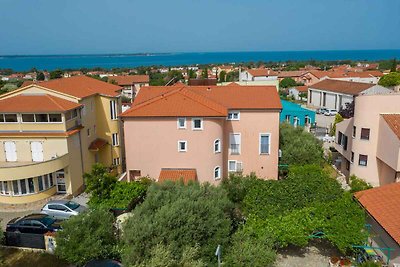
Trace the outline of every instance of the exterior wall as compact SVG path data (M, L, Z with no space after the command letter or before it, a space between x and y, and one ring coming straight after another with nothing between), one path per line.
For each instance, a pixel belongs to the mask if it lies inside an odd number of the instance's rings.
M242 111L240 113L240 121L227 121L225 129L225 140L224 145L225 159L225 171L228 169L228 160L236 160L243 163L243 174L249 174L254 171L258 177L269 179L277 179L278 173L278 161L279 139L279 112L275 111L268 112L264 111ZM229 133L241 133L241 155L229 155ZM260 133L270 133L270 155L260 155L259 148L259 143ZM226 172L224 172L226 177Z
M353 100L353 96L344 94L321 90L317 89L309 88L308 96L308 100L307 104L314 107L319 108L324 108L340 110L340 109L345 107L346 103L351 103Z
M355 98L355 106L354 117L351 121L347 120L337 124L337 135L340 130L347 133L349 141L347 153L354 151L354 162L351 166L349 175L353 174L365 180L374 186L380 186L385 184L395 182L396 171L400 171L393 166L399 166L399 154L400 144L394 138L393 133L389 133L381 114L386 113L400 113L400 94L384 94L380 95L362 95ZM369 140L360 140L361 128L370 128L370 134ZM368 156L367 166L359 166L359 154ZM339 152L349 159L349 155L345 153L336 145ZM353 139L352 132L353 126L356 126L356 134Z
M374 84L377 84L379 80L379 77L370 77L366 78L362 77L346 77L342 78L332 78L330 79L339 80L355 82L368 83Z
M315 123L315 111L303 108L299 105L288 101L282 100L281 100L283 108L280 114L280 122L287 122L293 125L294 125L294 118L297 117L299 121L298 122L297 126L306 126L305 121L307 115L309 122L309 124ZM287 116L289 116L289 121L287 120Z
M126 158L127 170L141 170L141 176L149 176L157 180L162 168L196 168L199 182L219 183L213 180L214 167L220 166L224 173L224 169L223 153L214 153L214 141L220 138L222 145L222 149L224 149L224 136L223 131L225 118L203 118L203 130L192 130L191 118L186 118L186 129L178 129L177 124L177 118L169 118L129 119L127 118L124 122L125 139L126 147ZM178 140L183 140L187 141L187 152L178 152Z

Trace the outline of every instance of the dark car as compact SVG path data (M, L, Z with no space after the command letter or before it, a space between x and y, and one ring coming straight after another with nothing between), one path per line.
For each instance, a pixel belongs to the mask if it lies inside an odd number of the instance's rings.
M6 232L18 232L25 233L44 234L47 232L53 232L57 231L61 229L60 223L61 221L53 218L45 214L31 214L20 218L16 218L12 220L7 224L6 228Z
M87 263L84 267L122 267L122 264L120 262L113 260L107 259L109 260L93 260Z

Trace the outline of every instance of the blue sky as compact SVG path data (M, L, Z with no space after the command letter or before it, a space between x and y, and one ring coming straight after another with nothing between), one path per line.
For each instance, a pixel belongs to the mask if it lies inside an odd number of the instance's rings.
M25 54L119 53L151 52L250 51L323 50L368 49L400 49L400 0L394 0L167 0L148 0L144 1L126 0L0 0L1 11L0 20L0 55Z

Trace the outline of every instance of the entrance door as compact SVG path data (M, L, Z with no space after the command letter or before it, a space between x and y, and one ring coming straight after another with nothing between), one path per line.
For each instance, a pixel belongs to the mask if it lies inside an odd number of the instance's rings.
M60 170L56 172L57 191L59 193L66 193L65 175L64 170Z
M31 149L32 157L32 161L36 162L40 162L44 160L43 153L43 146L42 142L34 141L35 142L31 142Z
M10 162L14 162L17 161L17 157L16 146L15 142L11 141L6 141L8 142L4 142L4 145L6 157L6 161Z

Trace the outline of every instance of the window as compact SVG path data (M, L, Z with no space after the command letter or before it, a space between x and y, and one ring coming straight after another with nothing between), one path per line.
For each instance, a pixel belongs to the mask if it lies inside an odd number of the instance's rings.
M186 152L187 150L187 141L178 141L178 151L181 152Z
M360 138L363 140L369 140L370 136L370 129L368 128L361 128L361 134Z
M195 130L202 130L203 128L203 120L200 118L193 118L192 121L192 129Z
M30 194L35 192L34 181L33 183L33 178L27 178L29 179L24 179L16 180L12 181L12 185L13 189L12 188L13 195L25 195Z
M231 120L240 120L240 112L238 111L232 111L228 112L228 118L226 119Z
M112 146L118 146L119 144L119 142L118 133L113 133L112 136Z
M22 119L22 122L27 123L37 122L37 123L56 122L62 122L61 114L23 114L21 115ZM71 116L71 112L70 115L68 116Z
M34 183L33 178L28 178L28 189L29 193L33 193L35 192L34 187Z
M347 159L346 161L346 170L349 171L350 169L350 163Z
M87 131L87 136L90 137L90 128L88 128Z
M14 123L18 122L17 115L18 114L0 114L0 122L13 123Z
M351 152L351 158L350 162L353 163L354 161L354 152Z
M8 182L6 181L0 181L0 195L8 195L9 193L8 186Z
M71 120L77 117L78 115L78 113L76 109L75 109L71 111L67 111L65 115L66 121Z
M51 174L48 174L41 176L38 177L38 187L39 191L43 191L48 189L54 186L54 177L53 173L49 173Z
M120 165L120 158L113 158L113 165L116 166Z
M228 171L231 172L241 172L243 170L242 167L242 162L241 162L234 160L229 160L228 163Z
M359 165L362 166L367 166L368 157L369 156L360 154L359 157Z
M111 118L112 120L116 120L117 118L117 101L115 100L111 100L110 103L110 108Z
M307 125L311 124L311 120L309 116L307 114L304 119L304 124Z
M239 133L231 133L230 136L230 154L240 154L241 150L241 146L240 148L241 142L241 134Z
M214 142L214 153L220 153L221 151L221 144L220 139L216 139Z
M341 132L339 130L338 137L338 144L342 146L345 151L347 150L348 137Z
M217 180L221 179L221 168L218 166L214 168L214 179Z
M352 137L354 138L356 135L356 126L353 126Z
M290 123L290 117L292 116L289 115L285 115L285 121L289 123Z
M186 118L178 118L177 121L178 129L186 129Z
M5 143L4 141L5 157L7 162L13 162L17 161L17 154L16 143L13 141L6 141Z
M62 122L61 114L49 114L49 121L52 122Z
M35 115L33 114L22 114L22 122L35 122Z
M49 122L48 115L49 114L35 114L36 123L37 122Z
M260 134L259 147L259 153L262 154L269 154L270 152L270 134L262 133Z

